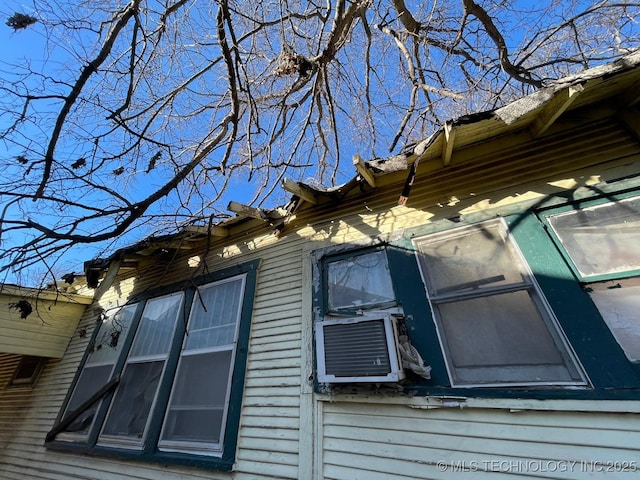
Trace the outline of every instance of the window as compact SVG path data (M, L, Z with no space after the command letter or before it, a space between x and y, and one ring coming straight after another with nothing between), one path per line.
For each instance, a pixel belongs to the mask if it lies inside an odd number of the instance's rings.
M430 376L430 367L426 366L417 351L410 345L406 330L403 311L396 298L386 245L331 255L321 255L323 309L314 326L316 345L318 382L327 384L348 383L397 383L406 377L404 367L425 378Z
M12 378L9 384L10 387L33 387L35 384L45 364L47 359L43 357L31 356L23 356L20 361Z
M444 220L406 230L388 243L370 247L340 245L313 252L313 310L318 392L369 391L379 389L381 384L366 385L367 375L377 375L411 395L460 396L547 399L614 399L637 400L640 395L640 329L639 322L640 274L637 235L639 197L615 202L610 195L606 201L517 212L510 216L469 224ZM400 366L395 368L390 344L396 343ZM595 235L600 246L596 249L590 248L589 235ZM584 235L577 243L570 239L575 232ZM603 226L611 238L606 240L601 236ZM393 332L393 342L385 334ZM390 373L398 367L394 380ZM407 356L414 349L418 356Z
M48 446L61 449L88 448L96 453L154 461L198 465L225 470L231 470L234 459L249 332L256 278L257 261L198 279L196 286L181 290L169 288L105 315L97 330L57 425L48 435Z
M350 311L395 305L395 299L386 255L384 249L371 252L369 251L363 253L342 257L326 259L327 291L327 312L332 313L338 313L342 311Z
M547 213L545 219L551 227L553 236L577 277L582 281L586 291L594 302L607 325L630 361L640 363L640 320L637 313L640 309L640 197L634 197L616 201L612 201L579 207L564 208Z
M120 309L113 310L102 317L97 328L97 333L90 345L87 359L77 381L73 393L66 406L65 414L75 411L89 400L113 377L114 369L128 334L137 305L132 304ZM89 432L94 422L96 412L102 399L97 399L92 403L84 407L79 415L65 428L64 432L71 433L75 436L85 437Z
M426 289L452 386L586 385L586 381L555 319L524 260L507 231L506 223L499 220L459 228L414 239L419 266Z
M569 257L574 268L582 280L596 280L635 271L640 273L640 200L640 196L619 201L605 203L549 215L547 219L557 238Z

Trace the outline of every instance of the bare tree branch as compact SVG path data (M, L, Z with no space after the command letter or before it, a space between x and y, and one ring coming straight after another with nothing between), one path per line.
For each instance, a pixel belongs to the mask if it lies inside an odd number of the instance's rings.
M146 0L73 2L69 0L39 0L31 12L19 12L37 20L11 34L16 43L29 28L42 37L41 51L30 51L30 58L13 58L11 45L2 52L0 83L0 137L6 150L0 170L0 270L8 274L46 262L45 274L53 276L76 246L110 247L156 231L172 232L181 227L228 216L224 208L237 192L257 204L271 207L282 202L276 182L285 176L318 184L338 184L350 179L352 155L367 152L372 158L432 134L445 119L495 107L534 90L550 80L617 58L640 47L640 5L637 1L543 0L533 3L424 0L349 0L248 2L236 0L220 0L214 3L180 0L150 3Z

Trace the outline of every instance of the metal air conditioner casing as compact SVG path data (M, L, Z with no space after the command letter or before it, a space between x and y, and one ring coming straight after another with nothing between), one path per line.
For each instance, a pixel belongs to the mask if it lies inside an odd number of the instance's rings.
M398 337L396 319L391 314L382 313L337 319L328 319L316 323L316 339L318 383L366 383L397 382L404 378L398 347Z

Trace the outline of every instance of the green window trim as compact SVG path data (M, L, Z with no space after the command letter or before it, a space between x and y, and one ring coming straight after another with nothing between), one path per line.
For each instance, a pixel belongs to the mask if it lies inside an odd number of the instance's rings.
M403 312L405 325L412 345L419 351L425 363L432 367L430 381L409 376L402 383L404 394L426 396L449 396L489 398L571 399L584 400L640 400L640 369L626 358L592 301L583 289L553 241L543 223L532 209L504 216L510 232L521 251L571 348L590 380L591 386L547 386L543 385L514 387L452 387L427 296L421 278L411 238L475 223L444 220L440 223L406 230L402 237L392 242L368 247L343 245L317 251L312 254L314 274L313 298L314 322L318 321L327 313L325 259L343 258L364 253L368 250L382 249L386 252L397 302ZM340 386L332 386L329 390L315 380L315 390L319 393L343 391Z
M144 307L147 301L170 293L183 292L184 301L176 323L176 328L166 361L166 370L160 382L148 423L144 443L140 449L123 448L118 445L100 443L99 436L107 417L109 407L115 395L113 391L107 393L99 405L92 428L86 437L62 434L58 439L55 435L49 435L45 444L47 448L99 456L200 467L230 472L234 464L239 430L242 396L245 380L250 328L260 260L255 260L199 277L189 282L159 288L130 299L128 304L137 304L133 320L129 328L131 333L124 338L124 342L111 377L121 375L131 349ZM175 377L191 306L195 299L195 288L235 277L244 277L244 287L239 314L234 358L229 383L229 400L226 409L226 420L223 426L222 450L216 454L201 451L191 452L187 449L180 451L165 451L158 448L171 388ZM81 374L90 356L90 349L100 331L96 328L56 421L56 427L64 418L65 412Z
M640 275L640 268L636 269L628 269L612 272L599 274L585 275L576 264L567 249L552 222L552 219L560 215L566 214L575 213L588 209L603 207L609 204L628 201L634 199L640 199L640 192L635 190L622 193L612 194L602 197L587 199L580 201L565 203L565 204L544 209L537 212L538 216L543 223L548 233L567 264L577 279L582 282L589 283L609 280L621 278L627 278Z

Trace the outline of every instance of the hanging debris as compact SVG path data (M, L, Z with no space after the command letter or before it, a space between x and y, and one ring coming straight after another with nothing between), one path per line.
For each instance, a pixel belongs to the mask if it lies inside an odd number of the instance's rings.
M25 299L22 299L17 302L13 303L9 303L9 308L17 310L20 314L20 319L25 319L33 312L33 308L30 302Z
M35 17L25 14L16 12L11 16L7 19L6 24L15 31L22 29L24 29L38 21Z

